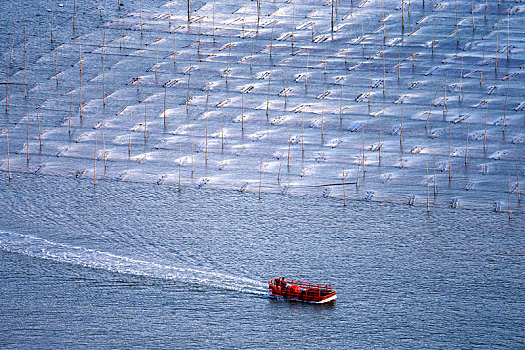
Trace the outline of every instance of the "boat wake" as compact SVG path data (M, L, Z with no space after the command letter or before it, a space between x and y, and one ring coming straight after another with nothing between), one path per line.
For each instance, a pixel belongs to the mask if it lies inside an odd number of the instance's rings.
M169 280L178 281L195 285L204 285L220 289L225 289L263 296L267 295L266 285L258 281L249 278L230 275L218 272L202 270L183 266L168 265L116 255L106 252L60 243L53 242L33 236L7 232L0 232L0 250L18 254L96 269L100 269L113 272Z

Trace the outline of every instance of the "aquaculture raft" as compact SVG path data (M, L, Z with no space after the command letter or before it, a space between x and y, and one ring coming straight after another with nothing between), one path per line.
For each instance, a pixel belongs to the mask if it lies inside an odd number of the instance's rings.
M322 303L333 302L337 297L336 292L331 285L308 283L281 277L277 277L269 280L269 290L271 295L275 297L281 297L287 299L313 303Z

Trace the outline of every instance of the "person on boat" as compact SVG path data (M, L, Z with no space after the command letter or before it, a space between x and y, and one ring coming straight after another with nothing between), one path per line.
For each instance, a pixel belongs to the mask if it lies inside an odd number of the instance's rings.
M284 279L284 277L281 277L280 283L283 288L287 287L286 286L286 283Z

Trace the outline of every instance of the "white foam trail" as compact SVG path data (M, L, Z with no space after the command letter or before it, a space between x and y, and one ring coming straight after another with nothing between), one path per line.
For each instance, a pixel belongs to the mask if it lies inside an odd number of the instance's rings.
M0 232L0 250L45 259L97 269L101 269L113 272L171 280L175 280L198 285L205 285L218 288L238 291L252 294L263 295L267 294L266 285L258 281L249 278L230 275L217 272L201 270L184 266L166 265L148 261L140 260L91 249L53 242L33 236L7 232Z

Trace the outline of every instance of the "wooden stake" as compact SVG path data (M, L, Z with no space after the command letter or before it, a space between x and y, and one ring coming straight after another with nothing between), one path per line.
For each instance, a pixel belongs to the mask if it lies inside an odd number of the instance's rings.
M281 151L280 157L279 161L280 160L278 175L277 180L279 184L280 181L281 172L282 164L282 160L284 155L284 151Z
M190 0L187 0L187 18L189 24L190 21Z
M191 154L191 176L193 179L194 169L194 137L192 133L192 137Z
M26 59L27 53L27 44L26 31L25 14L23 14L23 24L24 44L24 97L27 98L27 57Z
M428 168L428 159L426 162L426 176L427 182L426 186L427 194L427 213L429 213L429 185Z
M76 19L76 0L74 0L73 9L73 32L75 31Z
M380 121L381 113L379 113L378 118L378 123L379 121L378 128L378 137L379 145L378 149L379 155L379 164L381 160L381 152L382 148L381 139L381 125Z
M383 59L383 97L385 94L386 80L386 76L385 59L385 49L384 42L382 43Z

